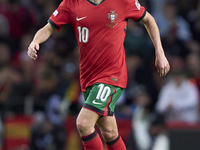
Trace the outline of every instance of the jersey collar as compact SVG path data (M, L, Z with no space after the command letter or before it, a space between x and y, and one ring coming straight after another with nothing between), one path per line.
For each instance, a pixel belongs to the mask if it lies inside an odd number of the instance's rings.
M99 5L100 4L106 0L103 0L98 4L90 0L87 0L88 2L95 6Z

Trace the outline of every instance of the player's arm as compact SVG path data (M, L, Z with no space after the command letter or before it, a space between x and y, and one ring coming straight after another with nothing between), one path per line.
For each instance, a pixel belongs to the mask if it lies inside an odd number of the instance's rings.
M33 40L30 44L28 48L28 52L27 52L29 57L35 60L36 60L37 56L38 58L37 52L39 49L39 44L40 44L46 41L56 29L54 29L48 22L44 27L39 30L38 31L35 35Z
M155 20L147 11L145 17L141 20L144 24L146 29L147 30L150 37L153 43L154 44L156 57L155 64L157 68L160 75L160 76L164 76L165 75L169 72L170 68L170 66L167 59L166 59L163 48L161 42L159 30Z

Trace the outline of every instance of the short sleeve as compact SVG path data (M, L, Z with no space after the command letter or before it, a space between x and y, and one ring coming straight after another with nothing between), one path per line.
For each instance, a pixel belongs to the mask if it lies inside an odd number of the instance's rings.
M127 18L131 19L137 22L138 21L139 21L144 18L144 17L146 14L146 12L145 7L141 6L138 0L128 0L128 4L127 11L126 16L127 14Z
M51 25L52 26L59 31L62 27L65 24L69 23L69 9L68 9L69 7L67 6L68 4L67 5L66 0L63 0L60 4L59 6L53 13L48 20L48 24L49 22Z

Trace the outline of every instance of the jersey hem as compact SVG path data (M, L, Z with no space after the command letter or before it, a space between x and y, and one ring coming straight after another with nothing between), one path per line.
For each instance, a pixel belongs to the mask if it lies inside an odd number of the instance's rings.
M93 86L93 85L97 83L101 83L110 85L122 88L123 89L127 88L126 87L126 85L122 86L119 84L112 83L110 82L106 82L99 80L95 82L93 82L91 83L86 85L85 87L81 87L81 91L84 92L86 91L87 87Z
M138 22L144 18L146 14L146 10L145 10L142 16L143 17L141 17L137 20L134 22Z

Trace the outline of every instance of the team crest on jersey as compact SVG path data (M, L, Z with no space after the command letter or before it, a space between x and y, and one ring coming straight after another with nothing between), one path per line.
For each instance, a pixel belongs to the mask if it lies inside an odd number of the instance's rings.
M115 21L117 17L117 13L115 13L115 10L111 10L109 14L108 12L108 19L110 19L110 24L108 24L106 25L110 27L114 27L118 24L116 23L115 22Z

